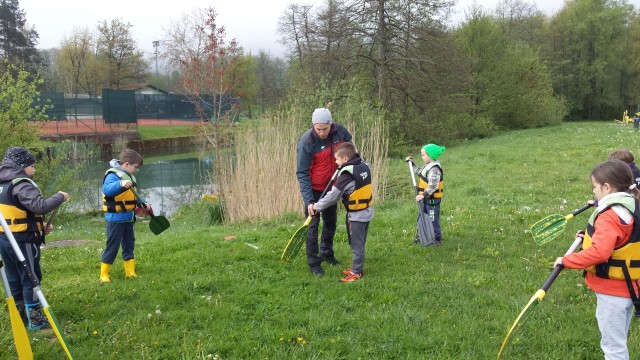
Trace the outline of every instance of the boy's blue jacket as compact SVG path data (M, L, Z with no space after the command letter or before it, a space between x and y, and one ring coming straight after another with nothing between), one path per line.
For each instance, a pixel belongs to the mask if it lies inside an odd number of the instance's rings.
M117 175L113 173L109 173L105 178L102 188L102 192L107 196L115 196L122 192L122 188L120 185L120 179ZM133 210L125 212L105 212L105 220L108 222L133 222L135 219L135 214Z

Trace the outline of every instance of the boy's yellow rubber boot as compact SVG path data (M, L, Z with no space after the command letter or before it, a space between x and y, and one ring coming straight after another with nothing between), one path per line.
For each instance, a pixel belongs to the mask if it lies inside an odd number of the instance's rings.
M137 277L137 275L135 271L135 259L124 260L124 264L125 278L133 278Z
M101 267L100 280L101 283L111 283L110 274L111 264L101 263Z

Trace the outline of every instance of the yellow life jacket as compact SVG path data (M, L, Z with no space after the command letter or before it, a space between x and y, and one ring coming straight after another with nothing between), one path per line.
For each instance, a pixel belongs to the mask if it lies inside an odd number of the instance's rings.
M134 210L137 203L134 193L126 189L122 189L122 192L115 196L106 196L103 192L103 206L102 208L104 212L125 212ZM137 185L135 177L121 170L111 168L106 171L104 178L106 178L110 173L114 173L122 180L131 180L133 184L132 187L137 190Z
M583 242L583 249L589 249L592 245L592 237L595 231L595 221L600 214L610 208L617 212L624 212L619 214L619 216L632 215L628 217L634 220L633 230L629 240L621 246L614 249L610 257L607 262L586 268L586 271L594 274L599 277L620 280L636 280L640 279L640 212L637 201L629 195L624 195L627 193L621 193L621 195L614 195L605 199L604 203L599 203L598 207L591 216L589 220L586 233Z
M426 198L431 199L441 199L443 196L444 179L443 170L439 162L435 161L424 166L418 175L418 191L421 195L428 187L428 172L434 167L439 168L441 173L441 177L436 191Z
M43 216L32 212L28 210L14 200L11 192L13 187L21 181L29 181L39 190L37 184L29 178L16 178L11 181L0 184L0 211L4 217L12 233L16 233L37 232L38 236L42 236L42 232L44 228ZM4 228L0 227L0 232L4 232ZM16 238L20 237L16 234Z
M346 166L340 170L339 175L345 172L351 173L355 181L355 190L349 195L343 195L343 204L348 211L358 211L363 210L372 205L372 189L370 167L366 164L361 162L360 164Z

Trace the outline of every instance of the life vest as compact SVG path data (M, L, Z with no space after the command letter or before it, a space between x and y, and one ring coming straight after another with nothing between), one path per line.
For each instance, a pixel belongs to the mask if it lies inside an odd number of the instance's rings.
M40 239L44 226L42 215L35 214L14 200L11 193L14 186L22 181L27 181L33 184L39 190L37 184L29 178L22 177L0 184L0 211L8 224L10 232L15 233L16 239L21 240L19 233L35 232ZM4 228L0 227L0 232L4 232Z
M117 196L106 196L103 192L103 212L125 212L134 210L137 203L134 193L127 189L123 189ZM122 180L131 180L133 189L137 189L136 177L121 170L111 168L106 171L104 178L106 178L110 173L114 173Z
M351 173L355 181L355 190L349 195L343 195L343 203L347 211L358 211L363 210L371 206L372 200L372 194L371 175L369 166L364 163L346 166L340 170L339 175L345 172Z
M586 268L586 271L594 274L599 277L604 278L620 280L627 280L625 273L628 273L628 280L640 280L640 210L637 202L633 197L625 195L618 195L605 199L605 203L599 203L598 207L591 216L589 220L586 233L583 242L583 250L592 247L592 237L595 231L595 221L600 214L610 208L617 212L624 212L631 215L634 220L633 230L629 240L621 246L614 249L610 257L607 262Z
M427 197L429 199L440 199L443 197L443 193L444 179L443 170L439 162L435 161L424 166L418 175L418 191L421 195L428 187L428 181L427 176L429 171L434 167L440 168L441 176L437 189L434 193Z

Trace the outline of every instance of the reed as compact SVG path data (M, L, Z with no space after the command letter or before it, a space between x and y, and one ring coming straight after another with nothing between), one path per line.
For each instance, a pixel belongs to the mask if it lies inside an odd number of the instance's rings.
M220 187L225 209L226 220L233 222L244 220L266 219L292 212L302 212L303 204L296 175L296 150L299 137L311 125L300 120L310 117L308 109L293 107L264 115L257 125L237 134L235 141L235 157L228 155L222 163ZM344 124L353 135L353 141L363 156L372 166L372 181L375 201L383 199L387 169L388 134L382 115L364 105L346 105L332 110L338 119L347 119Z
M302 203L295 174L297 140L300 134L297 128L288 124L294 123L291 112L280 112L269 115L265 115L257 125L237 134L235 141L235 156L226 156L222 164L220 182L220 187L225 209L226 220L233 222L248 219L261 219L270 218L300 208Z
M389 142L388 129L385 125L384 119L380 111L370 109L364 106L357 107L347 107L345 117L349 121L345 124L351 132L353 136L352 141L356 146L363 159L371 165L372 183L374 202L385 199L385 185L387 181L388 157L387 159Z

